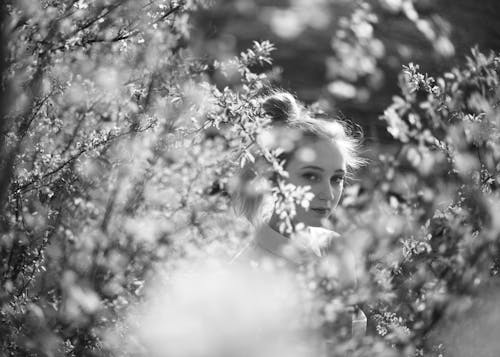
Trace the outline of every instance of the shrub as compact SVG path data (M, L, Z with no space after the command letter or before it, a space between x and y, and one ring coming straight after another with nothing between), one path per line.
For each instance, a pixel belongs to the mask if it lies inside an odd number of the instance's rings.
M127 312L144 299L143 287L161 283L154 273L169 272L200 257L230 258L249 235L249 225L232 214L228 192L232 176L246 161L255 159L249 148L265 123L257 100L270 81L261 66L271 64L272 43L258 42L235 58L222 62L196 58L189 45L189 17L192 11L205 4L201 1L157 1L25 2L5 5L3 52L7 54L2 79L0 215L1 234L0 347L5 355L123 355L127 351L113 351L102 341L109 326L124 323ZM490 306L484 291L492 291L499 271L499 123L498 103L499 59L496 54L485 55L474 49L464 68L456 68L436 79L420 73L417 65L409 64L400 76L401 92L381 117L398 143L397 154L383 153L369 165L370 175L362 175L347 188L343 208L338 210L334 223L349 240L363 264L359 292L337 296L327 287L328 275L312 266L305 280L316 282L320 298L316 324L323 325L326 333L333 336L326 311L331 304L361 304L369 314L372 332L357 344L356 355L422 354L440 345L451 349L453 338L443 326L479 306ZM215 86L211 79L214 75L240 78L232 87ZM278 170L277 154L259 146L260 153ZM354 341L340 342L330 354L352 347ZM300 202L303 195L292 193L291 201ZM291 194L284 191L274 193L285 199Z

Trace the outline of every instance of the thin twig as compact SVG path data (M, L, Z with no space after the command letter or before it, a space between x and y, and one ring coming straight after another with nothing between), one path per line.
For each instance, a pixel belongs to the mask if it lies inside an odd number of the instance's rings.
M157 20L152 23L155 24L156 24L166 19L167 17L181 9L181 5L177 5L177 6L171 8L167 11L159 18Z
M46 178L55 174L77 159L83 154L92 150L96 149L101 146L106 145L122 137L138 132L142 132L149 129L152 125L146 127L137 131L130 131L124 132L108 138L108 140L99 143L92 147L82 148L74 155L66 161L61 164L57 167L41 176L39 179L33 180L18 187L15 187L14 190L17 194L29 192L31 190L25 190L34 184Z

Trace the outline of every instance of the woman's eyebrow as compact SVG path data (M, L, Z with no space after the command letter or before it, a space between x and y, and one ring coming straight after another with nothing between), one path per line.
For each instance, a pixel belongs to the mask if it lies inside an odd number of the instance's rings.
M312 165L305 165L307 166L303 166L302 169L312 169L320 171L324 171L324 169L318 166Z
M307 165L301 168L304 170L305 169L312 169L317 170L322 172L326 171L321 167L313 165ZM338 169L333 172L340 174L345 174L345 170L342 169Z

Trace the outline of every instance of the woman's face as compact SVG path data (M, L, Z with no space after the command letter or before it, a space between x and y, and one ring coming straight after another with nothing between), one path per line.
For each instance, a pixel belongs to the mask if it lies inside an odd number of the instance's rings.
M345 160L337 144L331 140L321 138L316 140L308 140L299 148L295 152L289 160L285 168L289 175L289 181L297 186L310 186L310 190L314 195L307 210L297 204L296 210L297 214L294 221L303 223L307 226L318 227L324 226L324 223L331 213L337 206L342 193L346 171L346 165Z

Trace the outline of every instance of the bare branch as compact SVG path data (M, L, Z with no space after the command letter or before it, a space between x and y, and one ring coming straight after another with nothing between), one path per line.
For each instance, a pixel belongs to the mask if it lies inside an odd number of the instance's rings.
M153 24L156 24L164 20L168 17L181 9L181 5L176 5L178 6L173 7L168 10L159 18L155 21L154 20Z
M121 177L118 178L119 181L114 187L111 193L111 195L107 203L105 213L103 219L101 223L101 229L105 234L107 231L109 222L114 209L119 188L120 188L120 183Z
M94 43L109 43L116 42L130 38L136 36L139 32L138 30L134 30L130 32L125 34L118 35L110 39L96 37L96 38L86 40L81 44L84 45Z
M105 18L107 16L128 0L120 0L115 3L111 5L104 7L103 10L104 12L92 19L75 30L69 37L73 36L82 31L88 28L101 19Z
M25 119L20 125L18 129L18 132L19 140L22 141L26 135L32 123L40 111L43 106L46 102L52 95L55 91L53 90L41 100L37 103L31 116L30 117Z
M41 176L39 179L33 180L18 187L14 187L13 191L17 194L24 193L30 191L29 187L33 185L37 182L41 181L57 173L76 160L81 156L86 153L98 148L98 147L109 144L114 141L122 137L145 131L151 128L152 124L146 127L133 131L131 130L117 134L118 135L111 136L105 141L99 143L92 147L88 147L80 149L79 151L67 160L55 168Z

